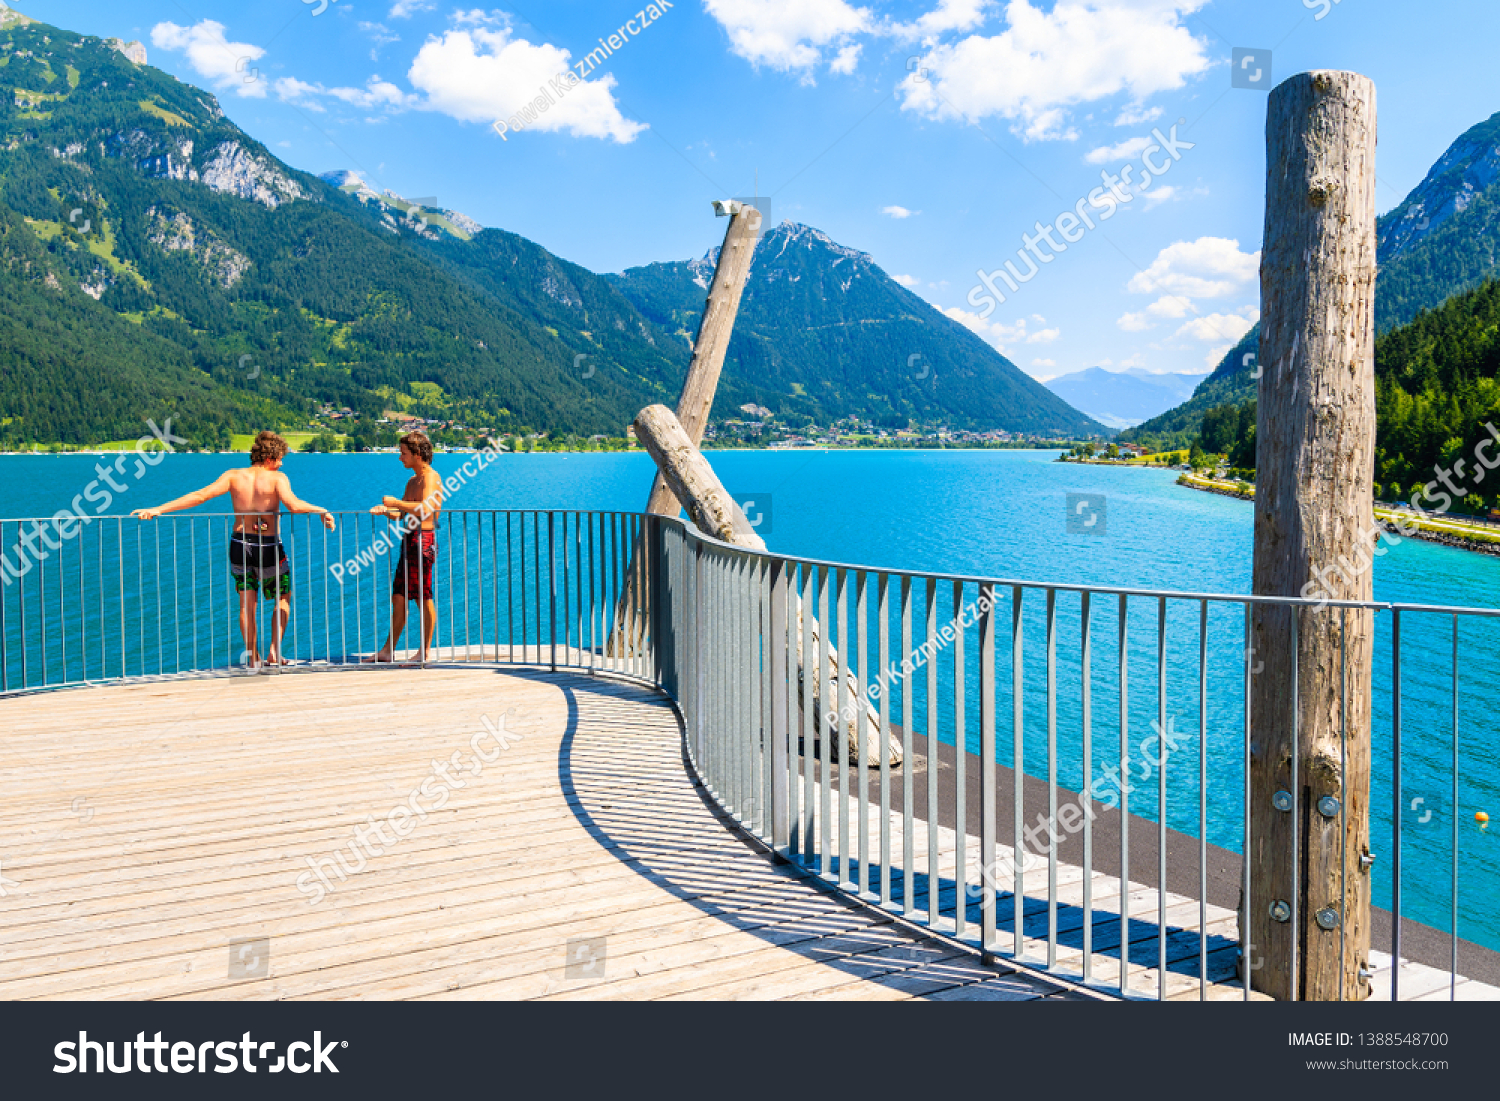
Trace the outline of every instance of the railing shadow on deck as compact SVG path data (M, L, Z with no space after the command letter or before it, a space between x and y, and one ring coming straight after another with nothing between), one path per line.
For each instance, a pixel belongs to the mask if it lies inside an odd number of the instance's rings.
M648 881L734 929L843 973L851 983L875 982L916 998L1026 1000L1045 995L1071 996L1067 987L1004 965L985 965L966 949L956 948L895 923L890 916L772 860L773 853L745 832L692 777L690 762L683 744L674 745L669 762L657 753L655 764L673 767L683 787L679 796L622 787L614 766L621 752L652 753L598 737L597 728L582 729L585 693L615 695L639 690L612 678L506 670L511 675L556 682L561 678L568 708L567 725L558 757L558 778L570 807L589 835ZM701 812L723 832L683 841L683 812ZM725 837L742 856L726 860ZM653 692L662 706L677 711L669 697Z

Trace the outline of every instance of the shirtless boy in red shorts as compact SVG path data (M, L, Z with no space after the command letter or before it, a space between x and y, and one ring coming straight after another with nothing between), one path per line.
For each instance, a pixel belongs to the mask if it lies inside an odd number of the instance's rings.
M399 453L402 464L412 472L402 497L384 496L380 505L371 508L369 512L402 521L405 532L392 586L392 617L390 634L386 643L377 654L365 661L388 662L393 660L395 644L406 626L408 601L420 601L421 622L419 660L427 660L437 620L437 611L433 593L433 575L437 557L435 522L442 508L443 483L440 477L432 467L433 447L427 436L420 432L410 432L399 440Z

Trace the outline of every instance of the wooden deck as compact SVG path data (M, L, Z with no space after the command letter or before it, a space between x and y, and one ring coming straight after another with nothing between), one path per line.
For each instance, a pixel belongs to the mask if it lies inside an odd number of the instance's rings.
M740 838L705 802L685 770L676 715L663 698L641 687L583 675L440 667L251 675L66 691L0 701L0 997L7 998L875 999L1020 1000L1087 996L1031 973L982 965L972 955L914 933L775 864ZM377 855L355 859L350 842L371 816L382 822L427 781L434 783L414 801L427 816L391 816L407 833L386 845L366 829ZM352 871L317 903L308 861L331 857L339 848ZM507 716L506 749L491 737L476 744L494 758L474 775L474 735ZM434 782L436 764L448 761L453 784Z

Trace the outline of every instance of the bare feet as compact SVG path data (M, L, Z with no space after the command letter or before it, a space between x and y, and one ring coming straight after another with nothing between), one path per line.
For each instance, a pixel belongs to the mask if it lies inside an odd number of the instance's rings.
M361 658L361 663L388 663L392 661L392 654L388 651L383 649L375 655Z

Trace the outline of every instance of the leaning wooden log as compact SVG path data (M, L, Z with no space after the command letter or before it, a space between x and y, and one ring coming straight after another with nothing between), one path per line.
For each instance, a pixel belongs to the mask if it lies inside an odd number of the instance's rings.
M728 210L732 216L716 263L676 415L693 447L699 447L704 435L754 252L762 227L762 213L751 205L733 201L716 203L716 209ZM607 652L617 656L638 648L644 633L644 618L639 612L650 600L641 583L627 585L619 600ZM676 517L682 506L659 471L653 482L646 509L649 514ZM632 568L626 574L633 579L646 573Z
M1376 111L1374 83L1352 72L1303 73L1278 86L1270 95L1267 125L1268 164L1262 293L1253 592L1260 595L1369 602L1372 596L1372 486L1375 434L1374 344ZM1242 902L1242 931L1247 918L1253 987L1282 1000L1350 1000L1368 998L1370 919L1369 827L1373 613L1367 610L1261 604L1252 615L1254 658L1249 695L1251 717L1249 903Z
M655 460L661 475L698 530L723 542L764 553L767 548L723 486L702 452L695 446L674 414L662 404L644 408L634 422L638 439ZM804 612L799 595L795 607L795 652L799 705L812 707L815 726L822 736L828 736L839 760L854 760L859 752L858 707L847 708L848 718L823 713L821 669L806 670L802 645ZM817 648L824 651L822 664L833 684L842 675L849 700L862 701L868 730L882 732L878 712L863 695L856 675L842 671L837 651L830 645ZM902 744L886 730L885 737L870 737L866 761L878 765L881 740L887 744L887 759L893 766L902 762ZM822 639L820 627L808 611L808 628L815 643Z

